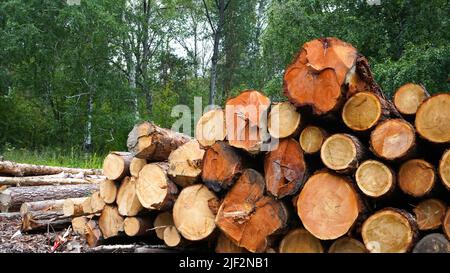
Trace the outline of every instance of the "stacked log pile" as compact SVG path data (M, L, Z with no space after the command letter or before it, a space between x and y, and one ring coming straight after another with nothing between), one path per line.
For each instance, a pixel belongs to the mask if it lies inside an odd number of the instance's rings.
M22 209L56 207L55 221L63 223L70 219L75 231L85 236L91 247L98 247L112 238L121 239L128 243L143 240L163 243L174 250L201 247L220 253L261 252L331 252L450 252L450 112L450 94L442 93L430 96L422 85L406 84L396 91L391 102L374 79L367 61L353 46L335 38L322 38L305 43L285 71L283 89L288 101L275 103L258 90L246 90L227 100L224 109L216 108L205 113L197 123L195 139L160 127L149 121L137 124L129 133L126 152L112 152L104 159L103 174L107 177L99 184L99 191L87 198L74 198L49 204L41 203L23 205ZM35 220L30 226L40 226Z

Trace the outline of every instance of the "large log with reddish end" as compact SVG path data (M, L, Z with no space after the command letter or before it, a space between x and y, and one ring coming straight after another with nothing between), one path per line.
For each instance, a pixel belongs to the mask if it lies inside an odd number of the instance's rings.
M272 107L268 116L268 131L272 137L280 139L281 138L292 137L298 133L300 129L301 118L301 114L297 111L296 107L289 102L282 102L276 104Z
M411 196L416 197L422 197L430 194L435 184L436 178L435 169L433 165L426 161L421 159L413 159L405 162L400 166L398 174L398 183L401 190L405 193Z
M202 147L208 147L212 145L218 141L223 141L225 138L227 133L226 128L225 118L225 114L223 110L219 108L216 108L204 113L197 123L196 127L195 136Z
M29 164L18 163L10 161L0 161L0 174L4 175L17 176L30 176L47 175L63 173L79 174L80 173L87 175L101 175L103 170L95 169L90 169L72 168L52 166L37 165Z
M420 105L429 95L426 89L422 85L411 83L407 83L396 90L393 97L393 102L395 106L400 113L405 116L411 116L415 115Z
M323 247L319 239L315 237L305 229L296 229L291 231L286 235L284 237L281 241L279 248L279 253L323 253L324 251Z
M276 149L267 153L265 157L264 164L265 178L267 191L277 198L282 198L288 195L291 195L296 193L306 179L307 175L307 168L303 153L298 142L291 138L290 138L280 140L280 141Z
M287 223L287 213L286 209L282 203L270 197L265 195L265 184L263 176L253 169L246 169L225 197L220 207L216 217L216 222L218 226L237 246L246 248L249 252L263 252L267 248L269 237L284 228Z
M216 192L220 191L223 189L227 189L231 187L243 169L243 161L242 157L235 148L230 146L225 142L217 142L207 149L204 155L201 178L203 182L207 187Z
M434 230L440 228L443 222L447 208L444 202L438 199L430 198L432 199L427 199L421 202L413 209L416 219L419 230Z
M121 180L130 173L129 167L131 162L133 158L131 153L125 152L110 152L105 158L103 162L103 172L109 180Z
M167 160L171 152L183 144L192 139L189 136L160 127L151 122L146 121L135 125L128 135L127 144L128 149L135 157L148 160L149 161L162 161Z
M373 253L401 253L410 251L417 239L418 231L416 221L412 215L405 211L393 208L385 208L373 214L363 222L361 233L364 243L368 250Z
M419 107L416 113L415 126L417 131L422 138L434 143L450 143L450 93L441 93L433 96L425 100Z
M335 239L347 233L354 225L363 209L362 204L357 193L347 178L327 171L322 171L315 174L309 178L301 191L297 201L297 212L305 228L316 237L322 240L330 240Z
M74 198L87 196L99 188L97 184L82 184L80 185L72 185L50 186L19 187L14 187L8 188L0 192L0 211L18 211L22 203L36 201L59 199Z
M447 149L443 154L439 163L439 175L441 179L442 182L447 189L450 190L450 149Z
M379 161L375 160L367 160L360 165L356 171L355 175L355 179L357 183L358 188L367 196L374 198L379 198L387 196L393 192L395 188L396 182L396 178L394 173L392 169L383 163Z
M196 182L199 178L201 173L201 168L202 162L205 152L204 150L200 148L200 143L196 140L192 140L182 145L175 150L171 153L168 159L169 165L168 174L171 179L179 186L184 187L191 185Z

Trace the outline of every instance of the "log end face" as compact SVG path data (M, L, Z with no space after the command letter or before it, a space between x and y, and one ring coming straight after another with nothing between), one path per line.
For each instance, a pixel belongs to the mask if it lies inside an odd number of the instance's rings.
M296 229L289 232L282 240L279 247L279 253L323 253L324 251L323 247L319 239L315 237L305 229Z
M415 142L415 132L413 127L407 122L401 119L389 119L379 124L372 132L370 138L370 142L371 148L376 155L387 160L393 160L401 158L405 156L414 148Z
M351 138L344 134L336 134L327 138L321 147L321 151L320 155L323 163L329 168L336 171L343 171L349 168L356 161L357 157L357 148L355 144Z
M435 184L436 177L435 176L435 171L433 165L424 160L420 159L413 159L407 161L402 164L399 170L398 175L398 180L400 189L405 193L414 197L419 197L423 196L427 194L431 191Z
M415 125L418 133L424 138L432 142L437 143L450 143L450 94L446 93L442 93L431 97L424 101L419 107L416 114Z
M348 128L357 131L365 131L371 128L379 121L382 114L382 109L381 105L380 100L376 95L370 92L359 92L348 99L343 108L342 113L342 119Z
M395 93L393 97L393 102L398 111L402 114L407 115L412 115L416 114L418 108L423 101L428 97L426 90L422 86L418 84L409 83L400 87Z
M439 174L442 181L445 187L450 190L450 149L449 149L445 151L439 163Z
M355 179L360 190L366 195L370 197L377 198L387 194L394 185L394 177L392 171L386 165L381 162L374 160L369 160L362 163L358 168L355 174Z
M301 113L297 112L296 107L289 102L281 102L272 107L268 117L268 130L270 135L275 138L285 138L291 136L296 133L297 129L300 125L301 121Z
M302 149L306 154L313 154L319 152L326 137L322 129L316 126L307 126L307 127L303 129L300 135L299 142Z

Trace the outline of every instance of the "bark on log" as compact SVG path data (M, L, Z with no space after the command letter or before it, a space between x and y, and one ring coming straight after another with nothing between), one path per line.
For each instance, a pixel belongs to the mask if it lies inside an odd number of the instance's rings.
M101 231L104 238L105 239L112 237L118 236L124 229L123 228L124 224L123 223L124 219L119 213L117 207L109 205L106 205L103 210L100 216L98 223L98 225Z
M442 182L447 189L450 190L450 149L447 149L443 154L441 159L439 163L439 175L441 179Z
M415 253L450 253L450 242L446 239L444 235L437 233L433 233L427 235L420 240L415 246L412 252Z
M153 224L156 234L159 239L164 240L164 232L165 228L169 227L174 225L173 216L171 212L167 211L158 214L153 222Z
M415 131L411 124L401 119L388 119L378 124L372 132L370 138L370 147L376 156L386 160L402 160L411 157L414 152L416 142L415 139Z
M433 96L425 100L419 107L416 113L415 126L417 131L422 138L434 143L450 143L450 122L448 122L450 119L450 93L441 93Z
M300 229L295 229L291 231L286 235L285 235L280 244L279 249L279 253L323 253L324 251L323 247L319 239L315 237L310 233L307 230L299 228Z
M152 231L153 227L153 219L148 217L126 217L124 221L124 230L125 234L131 237L138 236L142 236L148 234Z
M178 190L175 184L167 177L168 164L161 162L159 163L154 163L148 164L142 169L135 185L137 197L144 208L159 210L167 210L171 209L177 197Z
M297 212L305 228L320 240L330 240L335 239L347 233L352 227L357 220L363 208L358 195L348 179L343 176L337 175L326 171L322 171L315 174L309 178L300 193L297 203Z
M310 126L305 127L300 134L299 143L302 149L305 153L306 154L314 154L319 152L321 148L323 143L328 136L327 132L321 128L319 127L310 125Z
M402 164L399 170L398 175L398 180L400 189L406 194L415 197L422 197L428 195L432 190L435 184L436 178L434 166L424 160L420 159L414 159L406 161Z
M146 159L142 159L134 157L131 161L130 166L130 172L131 176L136 177L136 179L139 175L140 170L147 164L147 160Z
M126 176L130 174L130 169L129 171L131 161L133 157L130 153L126 152L110 152L106 157L103 162L103 172L109 180L121 180Z
M196 126L196 131L195 135L200 145L204 147L208 147L212 145L218 141L222 141L226 138L226 133L225 114L223 110L218 108L209 111L202 115L198 122Z
M348 237L342 237L333 242L328 251L328 253L366 253L368 252L364 244L361 242L355 239Z
M175 150L171 153L168 159L169 165L168 174L172 181L178 185L182 187L186 187L191 185L197 181L200 176L201 172L201 168L202 162L205 152L204 150L200 148L199 142L196 140L192 140L182 145Z
M360 141L355 137L351 135L347 134L334 134L327 138L323 144L321 148L320 156L322 160L326 167L340 173L349 173L354 171L366 156L366 151L364 147Z
M183 189L177 199L173 208L173 217L174 225L184 238L193 241L201 240L207 238L214 230L216 226L214 220L215 216L208 206L208 201L212 199L217 199L216 195L203 185L199 184L193 185Z
M17 212L13 212L9 213L8 212L4 213L5 212L0 212L0 221L5 221L18 220L22 218L22 217L21 213Z
M267 191L275 197L280 199L286 196L295 194L303 184L307 177L307 168L303 153L298 142L291 138L281 139L276 150L271 151L266 154L264 164L265 180Z
M243 161L241 156L235 148L230 146L225 142L217 142L207 149L204 156L201 177L204 184L210 189L216 192L230 188L240 174L243 168Z
M85 185L72 185L50 186L21 187L12 187L0 192L0 210L4 212L9 211L18 211L22 203L28 202L48 200L59 199L74 198L87 196L98 189L98 185L92 184L87 184Z
M165 247L155 246L147 246L141 245L134 244L130 245L102 245L89 249L88 252L93 253L177 253L182 252L180 251L182 250Z
M135 125L128 135L127 146L129 150L135 157L148 160L149 161L162 161L167 160L171 152L183 144L191 140L189 136L166 129L160 127L151 122L146 121Z
M62 199L60 200L48 200L32 202L26 202L21 205L20 210L21 215L23 215L27 213L27 212L36 211L63 211L63 207L65 200L66 199Z
M413 209L416 219L419 230L434 230L440 228L443 222L447 208L444 202L437 199L427 199L421 202Z
M299 132L301 120L301 114L297 111L296 107L289 102L282 102L274 105L271 109L268 118L268 131L272 137L280 139L280 138L293 137Z
M60 177L62 178L50 177L40 176L38 177L0 177L0 186L4 185L21 186L32 186L55 185L67 185L88 184L96 184L103 180L99 179L83 178L68 178Z
M414 244L417 238L417 225L412 215L405 211L392 208L386 208L377 212L364 221L361 232L364 243L368 250L373 253L401 253L408 252Z
M217 240L215 249L215 253L247 253L248 251L244 248L238 246L229 239L224 233L220 233Z
M118 189L118 182L111 180L106 179L102 181L101 181L99 185L99 188L100 196L106 204L111 204L115 202Z
M71 217L65 215L60 211L31 211L22 216L22 221L21 230L25 232L35 230L46 230L47 228L54 229L60 229L65 228L70 225L71 221Z
M396 183L395 179L395 175L391 168L379 161L375 160L367 160L360 165L357 170L355 174L355 179L357 183L359 189L367 196L374 198L379 198L387 196L393 192L395 188Z
M4 175L17 176L28 176L47 175L63 173L79 174L80 173L87 175L102 175L102 170L96 169L90 169L72 168L52 166L36 165L30 164L26 164L18 163L10 161L0 161L0 174Z
M122 182L118 191L116 204L117 203L119 213L123 216L135 216L144 208L140 202L136 193L136 178L132 177L125 177Z
M396 91L393 97L393 102L398 111L403 115L408 116L415 115L420 105L425 99L429 97L429 95L425 88L421 85L412 83L407 83L396 90Z
M89 197L82 197L80 198L71 198L65 199L63 206L63 214L66 216L75 217L82 216L86 214L91 214L90 201ZM88 200L89 202L89 208L83 207L83 203L87 202Z
M284 228L287 224L287 213L286 209L282 203L264 195L265 191L265 182L262 175L252 169L246 169L242 174L236 183L226 195L220 207L216 217L216 222L218 226L227 236L231 240L240 247L244 247L251 252L264 252L268 245L268 238L272 235Z

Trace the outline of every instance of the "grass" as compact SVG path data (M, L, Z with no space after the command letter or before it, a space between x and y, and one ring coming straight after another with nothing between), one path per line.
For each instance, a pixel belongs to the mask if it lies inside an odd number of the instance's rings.
M66 150L55 148L46 148L38 150L17 149L13 147L4 147L0 153L0 158L3 157L3 160L8 160L20 163L36 164L41 165L86 168L101 168L105 155L94 153L85 153L76 148L73 148Z

